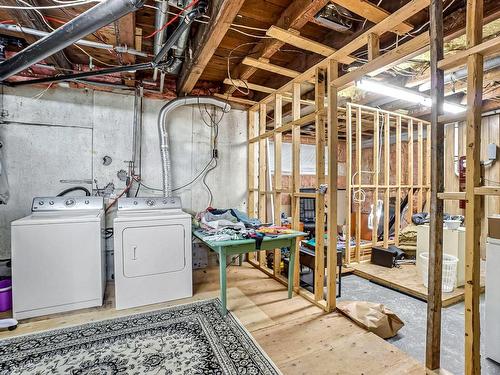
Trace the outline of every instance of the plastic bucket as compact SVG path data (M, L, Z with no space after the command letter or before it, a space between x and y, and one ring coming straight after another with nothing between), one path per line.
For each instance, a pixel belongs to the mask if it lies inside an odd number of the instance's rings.
M456 285L457 278L457 274L458 258L448 254L443 254L442 275L442 291L446 293L452 292ZM420 254L421 261L421 268L422 280L425 287L428 288L428 277L429 255L428 251Z
M12 309L12 282L10 278L0 280L0 312L2 312L7 311Z

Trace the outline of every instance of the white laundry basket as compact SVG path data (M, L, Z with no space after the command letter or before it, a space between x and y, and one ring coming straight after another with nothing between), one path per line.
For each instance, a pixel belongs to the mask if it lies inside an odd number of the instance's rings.
M448 254L443 254L442 279L442 291L448 293L453 291L456 285L457 277L457 267L459 259L458 258ZM429 255L428 251L420 254L421 261L421 269L422 279L423 283L426 288L428 287L428 277Z

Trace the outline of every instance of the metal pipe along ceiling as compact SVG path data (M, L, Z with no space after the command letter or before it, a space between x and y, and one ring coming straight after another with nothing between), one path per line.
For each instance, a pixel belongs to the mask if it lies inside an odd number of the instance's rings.
M155 20L155 29L160 30L166 22L169 9L169 5L167 1L164 1L157 4L158 8L156 11ZM166 35L166 28L157 33L154 37L154 43L153 47L155 56L160 51L162 46L165 41ZM158 69L154 69L153 80L156 81L157 79Z
M144 57L148 57L148 53L141 52L126 46L115 46L111 44L101 43L83 39L82 39L75 42L75 44L86 46L99 49L114 50L117 52L140 56ZM49 32L39 30L20 26L16 25L6 24L0 24L0 30L22 33L42 37L44 37L50 34Z
M227 102L211 97L184 97L182 98L178 98L171 101L161 108L158 119L158 127L160 144L160 148L162 167L162 188L164 197L172 197L172 191L171 162L169 146L169 140L167 128L167 120L169 113L180 106L189 105L196 105L205 104L217 106L227 113L232 108Z
M11 58L0 63L0 81L3 81L11 76L24 70L33 64L38 62L67 47L86 36L128 14L142 7L144 0L107 0L99 3L85 12L81 14L41 39L26 48L22 51Z
M467 68L465 67L453 72L445 73L444 78L444 84L448 84L454 80L459 80L464 79L467 75ZM500 66L500 57L495 57L485 61L483 70L485 72ZM430 90L430 81L420 85L418 88L419 91L422 92Z

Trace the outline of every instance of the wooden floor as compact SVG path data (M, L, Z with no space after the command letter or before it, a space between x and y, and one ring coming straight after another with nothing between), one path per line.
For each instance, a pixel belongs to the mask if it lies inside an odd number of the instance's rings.
M379 284L407 294L427 302L427 288L424 287L421 277L417 272L417 267L414 265L403 265L399 268L388 268L368 263L357 264L351 265L354 274ZM443 293L442 298L443 308L455 304L464 300L464 287L460 287L455 289L450 293ZM481 287L483 293L484 291L484 275L481 276Z
M289 301L284 286L246 263L242 267L235 266L228 268L228 307L241 321L284 374L420 374L425 374L424 367L414 359L377 336L360 328L338 313L327 314L301 297L296 295ZM0 333L0 338L58 328L140 312L154 310L174 304L215 297L218 293L218 268L194 271L195 297L185 300L120 311L113 309L113 286L109 285L105 306L68 313L22 321L17 330L10 332L5 331Z

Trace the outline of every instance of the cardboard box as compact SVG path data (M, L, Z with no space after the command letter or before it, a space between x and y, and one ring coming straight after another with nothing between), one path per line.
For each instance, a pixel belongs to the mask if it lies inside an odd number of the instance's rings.
M500 214L495 214L497 215L492 215L488 217L488 237L498 239L500 239Z

